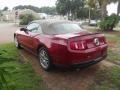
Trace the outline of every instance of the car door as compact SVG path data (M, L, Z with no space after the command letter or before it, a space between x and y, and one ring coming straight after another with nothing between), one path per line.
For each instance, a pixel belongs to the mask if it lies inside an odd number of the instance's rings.
M31 26L31 24L26 27L27 31L20 31L20 34L18 34L18 39L19 39L19 42L22 46L27 47L28 46L28 39L30 35L29 35L29 30L27 29L27 27ZM33 28L31 27L31 28ZM29 28L30 29L30 28Z
M26 28L28 30L26 31L21 31L21 35L19 39L20 39L22 45L26 47L26 48L30 48L30 43L32 30L33 30L37 27L39 27L35 25L37 24L31 23L29 24L28 24Z
M29 34L30 36L28 40L29 44L29 48L33 51L36 49L39 43L39 42L38 38L41 39L38 37L36 37L42 34L42 30L41 26L37 23L33 23L34 27L32 30L30 30Z

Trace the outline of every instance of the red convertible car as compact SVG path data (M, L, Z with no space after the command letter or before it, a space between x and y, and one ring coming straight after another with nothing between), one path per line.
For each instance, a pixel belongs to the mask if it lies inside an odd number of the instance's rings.
M35 20L37 21L33 21L29 24L28 24L26 28L22 28L14 33L14 38L15 44L17 48L24 48L30 51L39 57L39 61L41 66L44 70L49 70L51 69L53 65L58 65L66 67L74 66L78 66L89 65L94 64L106 58L107 54L107 45L106 40L103 34L97 33L92 33L87 31L83 29L77 24L73 22L69 21L55 20Z

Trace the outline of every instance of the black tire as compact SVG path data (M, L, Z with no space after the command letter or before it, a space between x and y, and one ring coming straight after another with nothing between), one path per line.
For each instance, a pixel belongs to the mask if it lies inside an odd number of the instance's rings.
M16 48L21 49L20 43L18 41L17 37L15 35L14 40L14 41Z
M39 56L39 61L41 66L45 71L49 71L52 70L53 64L52 64L52 60L51 60L50 56L47 50L45 47L43 47L39 49L38 57ZM43 62L45 64L45 61L48 64L45 66L45 65L43 65ZM45 56L40 55L43 54L44 51ZM46 60L46 59L48 59ZM44 58L45 58L45 59ZM44 59L44 60L43 60Z

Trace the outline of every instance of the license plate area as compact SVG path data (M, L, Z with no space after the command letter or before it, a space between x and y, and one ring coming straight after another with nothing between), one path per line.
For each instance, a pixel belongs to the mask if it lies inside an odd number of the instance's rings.
M101 48L97 48L95 52L94 53L94 57L95 59L101 57L102 56L102 52Z

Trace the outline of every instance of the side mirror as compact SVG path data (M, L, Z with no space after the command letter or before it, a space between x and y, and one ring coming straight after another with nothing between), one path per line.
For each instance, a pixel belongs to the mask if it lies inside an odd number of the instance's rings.
M25 28L20 28L20 31L22 31L26 32L28 30Z

